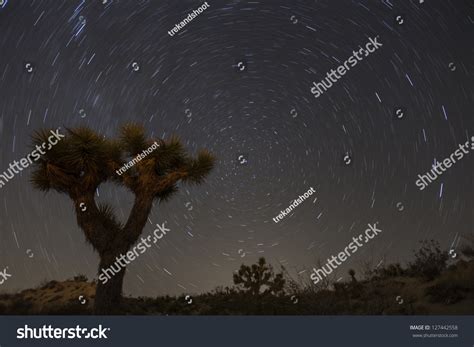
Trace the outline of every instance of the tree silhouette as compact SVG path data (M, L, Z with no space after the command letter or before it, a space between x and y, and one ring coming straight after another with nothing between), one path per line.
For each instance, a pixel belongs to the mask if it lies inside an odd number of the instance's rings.
M272 266L266 264L265 258L259 258L258 263L248 266L242 264L238 272L233 275L234 284L241 287L244 291L253 295L259 295L272 294L277 295L283 292L285 281L283 277L283 273L274 274ZM266 287L266 289L261 293L262 287Z
M177 183L181 181L190 183L201 184L213 168L215 159L207 150L201 150L195 159L187 154L178 138L174 137L166 141L159 139L147 139L143 127L136 124L127 124L121 128L120 135L117 139L108 139L85 127L67 130L66 136L42 156L35 164L35 169L30 180L34 187L43 191L54 190L68 195L74 203L78 226L83 230L86 239L100 255L99 272L113 264L116 257L127 252L140 236L153 206L154 201L165 201L178 191ZM95 190L108 180L126 188L134 194L134 203L128 218L124 224L118 221L109 205L95 203ZM95 300L95 314L108 314L114 312L120 302L125 268L104 284L98 281ZM156 142L160 146L120 176L116 173L123 165ZM40 130L33 134L33 145L40 145L46 142L50 133L46 130Z
M422 240L420 249L415 251L415 261L408 263L408 271L410 275L415 276L421 275L425 277L429 280L432 280L440 275L440 273L446 268L448 257L449 259L448 253L441 250L439 242L434 240Z

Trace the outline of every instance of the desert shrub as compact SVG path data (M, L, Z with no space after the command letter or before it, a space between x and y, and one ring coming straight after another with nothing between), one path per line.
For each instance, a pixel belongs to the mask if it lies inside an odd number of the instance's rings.
M442 252L440 248L439 243L433 240L428 241L426 240L421 242L421 248L415 252L415 260L408 264L408 268L407 271L409 275L414 276L422 276L429 280L431 280L440 275L441 272L445 269L448 258L447 252Z
M39 284L39 288L42 289L52 289L56 287L60 282L54 280L50 281L44 280Z
M226 287L221 286L217 286L214 290L211 291L211 294L216 295L228 295L237 293L239 291L235 288L226 286Z
M452 304L471 296L474 291L474 264L466 262L460 261L453 267L444 274L442 278L438 280L435 284L426 289L426 294L428 295L431 302L437 302L447 304Z
M465 296L463 288L456 284L448 281L445 281L429 287L425 290L425 294L429 297L429 301L434 303L453 304L463 299Z
M474 259L474 233L469 233L471 234L463 234L462 237L463 241L463 245L461 247L461 253L466 257L472 259Z
M73 277L73 281L78 282L88 282L88 278L84 275L82 274L78 274L80 275L77 275Z
M347 283L342 282L340 283L337 282L333 284L334 291L336 296L339 298L348 298L349 296L349 284Z
M396 263L397 264L390 264L386 266L373 270L373 275L376 277L385 278L403 276L406 274L406 270L402 268L400 264Z
M470 258L474 258L474 248L470 246L464 246L461 251L466 257Z

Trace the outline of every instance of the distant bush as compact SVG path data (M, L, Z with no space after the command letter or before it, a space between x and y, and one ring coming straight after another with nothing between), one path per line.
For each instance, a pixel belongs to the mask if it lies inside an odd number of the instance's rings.
M78 282L88 282L88 278L84 275L82 274L78 274L80 275L77 275L73 277L73 281Z
M468 258L474 258L474 233L469 233L471 234L465 234L462 236L466 243L461 249L461 252Z
M429 297L429 301L435 303L449 304L453 304L463 299L465 296L463 288L456 283L449 281L442 281L444 282L428 287L424 293Z
M466 257L470 258L474 258L474 248L470 246L464 246L461 251Z
M56 287L60 282L54 280L50 281L45 280L41 281L38 287L38 288L43 289L51 289Z
M373 271L373 275L383 278L396 277L406 275L406 270L402 268L400 264L396 263L397 264L391 264L385 267L382 267Z
M435 284L426 289L426 294L430 297L430 301L445 304L452 304L469 297L469 296L473 297L474 291L474 266L470 266L467 262L459 261L457 266L447 270L442 279L438 280Z
M429 280L431 280L440 275L441 272L446 268L446 264L448 259L448 255L446 252L442 252L440 248L439 243L433 240L428 241L426 240L421 242L421 248L415 252L415 260L408 264L408 268L407 271L409 275L414 276L422 276Z

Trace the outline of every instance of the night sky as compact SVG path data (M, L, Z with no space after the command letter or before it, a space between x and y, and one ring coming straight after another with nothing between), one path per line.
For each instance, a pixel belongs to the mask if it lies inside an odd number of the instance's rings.
M156 203L142 237L154 232L154 224L166 222L170 233L128 267L123 292L136 296L203 292L232 282L232 273L243 263L253 263L262 255L277 268L281 262L292 274L308 280L312 266L339 252L370 223L378 221L383 232L351 257L338 270L337 278L348 279L347 271L371 260L374 267L382 260L407 262L421 239L437 239L445 250L459 245L462 234L473 233L474 153L468 154L422 192L414 185L418 175L429 171L435 159L443 160L474 135L474 2L467 0L341 1L250 1L208 0L210 6L171 38L168 32L204 1L128 1L120 0L28 1L0 0L0 157L0 173L30 152L30 135L39 128L87 126L107 136L116 136L120 126L130 120L144 124L151 136L167 138L176 133L192 154L204 147L218 157L215 169L201 186L180 185L180 190L168 203ZM7 266L12 277L0 287L1 292L33 287L43 280L64 280L80 273L95 279L99 259L77 225L73 205L67 196L34 190L29 182L30 167L0 189L0 270ZM311 94L312 81L318 82L374 36L384 45L360 62L318 99ZM112 183L99 187L97 201L110 202L121 220L127 219L134 195ZM276 225L272 219L312 186L317 192ZM395 117L397 107L405 110L402 118ZM347 152L352 159L348 166L343 160Z

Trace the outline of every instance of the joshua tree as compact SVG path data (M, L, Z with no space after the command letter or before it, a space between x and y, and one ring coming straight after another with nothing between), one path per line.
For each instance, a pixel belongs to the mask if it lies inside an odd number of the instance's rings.
M86 239L100 255L99 273L114 263L116 257L127 252L139 238L146 223L154 201L168 200L178 189L176 184L180 181L201 184L212 169L215 161L213 156L205 150L200 151L196 158L189 157L179 140L174 137L166 141L159 139L146 139L144 127L134 124L127 124L121 128L121 134L118 139L107 139L88 128L67 129L65 137L49 150L37 161L31 179L34 187L43 191L54 190L68 195L74 203L78 226L83 230ZM134 203L128 218L124 224L118 221L109 205L95 204L95 190L108 180L129 189L134 195ZM111 314L120 304L125 267L105 284L98 281L95 300L95 314ZM116 173L123 165L152 145L156 141L159 147L129 169L120 175ZM46 130L40 130L33 135L33 145L40 145L46 142L50 133Z
M285 281L283 277L283 273L274 274L272 266L266 264L265 258L259 258L258 264L254 264L251 266L247 266L242 264L238 272L233 275L233 280L235 285L243 287L245 292L255 296L263 294L269 294L278 295L284 292ZM262 294L261 292L261 287L267 287Z

